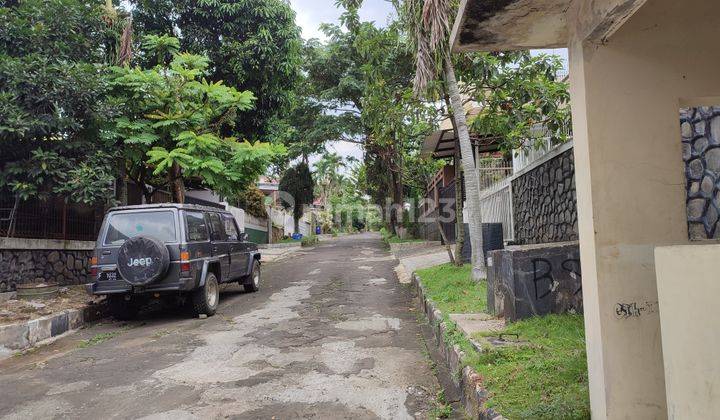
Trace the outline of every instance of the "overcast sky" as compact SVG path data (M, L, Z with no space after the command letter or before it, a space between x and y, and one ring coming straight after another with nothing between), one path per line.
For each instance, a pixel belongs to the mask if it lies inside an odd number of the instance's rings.
M341 9L335 7L335 0L290 0L291 5L297 14L297 23L302 29L304 39L316 38L325 39L319 29L320 23L338 23L341 13ZM365 0L359 13L361 21L373 21L382 26L388 21L389 16L394 15L394 8L390 2L383 0Z

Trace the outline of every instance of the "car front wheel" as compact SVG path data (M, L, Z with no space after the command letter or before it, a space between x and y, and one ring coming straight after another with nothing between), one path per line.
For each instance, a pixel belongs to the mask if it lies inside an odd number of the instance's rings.
M259 261L255 260L253 264L252 272L250 274L246 279L245 283L243 285L245 292L256 292L259 290L260 282L260 265Z
M212 273L207 273L204 286L193 292L192 297L192 306L194 314L197 315L204 314L208 316L214 315L219 304L220 292L219 285L216 276Z

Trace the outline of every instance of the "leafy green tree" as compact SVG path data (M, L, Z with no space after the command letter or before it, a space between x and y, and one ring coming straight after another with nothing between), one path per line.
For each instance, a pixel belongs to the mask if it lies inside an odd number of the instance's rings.
M184 203L186 182L196 180L223 196L231 197L255 181L266 169L274 154L282 152L282 148L259 142L252 144L233 137L223 137L220 132L232 131L239 112L250 109L255 98L249 90L241 92L221 82L211 82L204 78L208 72L208 59L203 56L179 52L179 41L173 37L148 35L144 39L144 47L155 55L159 64L150 69L123 67L114 67L110 82L114 95L115 105L123 111L113 119L106 136L114 142L122 140L129 175L142 189L156 177L165 178L165 182L157 186L169 186L174 201ZM172 56L172 60L166 63L166 56Z
M282 199L282 204L285 209L292 209L295 227L295 231L299 233L299 219L303 216L305 207L313 202L314 196L314 184L311 172L308 166L305 162L301 162L288 169L280 180L279 187L281 194L287 194L287 199Z
M382 191L389 193L392 203L389 213L389 231L394 234L401 223L402 210L405 206L407 189L405 180L408 167L405 159L419 150L423 138L433 129L439 113L433 104L421 101L412 94L413 59L399 25L394 24L382 29L366 23L357 23L357 37L355 43L358 52L366 63L361 67L365 88L363 92L361 119L369 134L364 146L371 158L377 160L379 165L368 166L371 171L381 170L379 174L371 174L377 179L386 174L388 179L380 184L389 187L372 194L382 198Z
M515 52L466 54L458 57L458 69L466 94L474 99L482 109L481 113L472 123L472 130L482 133L490 133L502 139L501 147L506 151L518 150L541 147L548 136L555 144L568 141L571 123L568 84L557 76L564 66L558 56L542 54L534 56L527 51L513 51Z
M209 58L208 76L213 80L222 80L227 85L239 89L252 91L257 98L254 108L235 120L235 130L251 139L264 139L269 120L280 111L290 105L291 94L300 74L302 40L299 27L295 23L295 13L287 2L282 0L136 0L134 4L134 18L138 31L147 34L162 34L177 33L181 43L181 49L192 53L205 55Z
M312 40L306 47L306 61L308 93L325 107L325 119L313 122L325 126L328 140L352 142L363 147L365 152L364 178L369 182L362 183L373 202L390 214L388 229L394 232L399 223L399 209L403 207L405 192L404 173L406 169L404 157L418 143L409 141L409 137L422 137L433 128L432 120L437 119L437 112L431 104L423 103L412 96L411 82L414 74L413 56L398 25L393 23L386 28L379 28L371 22L361 22L355 9L349 6L343 16L345 27L326 24L321 27L329 39L324 45ZM391 207L387 207L389 198Z
M0 192L18 195L24 199L63 193L70 201L86 203L105 203L112 199L112 183L115 177L114 156L98 139L99 122L106 113L105 88L101 70L107 54L106 42L117 35L103 21L104 9L76 0L27 0L18 2L2 2L0 8L0 151Z

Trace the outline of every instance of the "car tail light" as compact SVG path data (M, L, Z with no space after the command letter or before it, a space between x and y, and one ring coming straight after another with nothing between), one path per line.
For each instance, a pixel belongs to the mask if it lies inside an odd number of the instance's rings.
M94 255L90 260L90 273L93 278L97 278L98 268L97 266L98 262L98 258Z
M186 272L190 271L191 269L191 263L189 262L190 258L189 253L190 252L184 251L180 253L180 267L181 271Z

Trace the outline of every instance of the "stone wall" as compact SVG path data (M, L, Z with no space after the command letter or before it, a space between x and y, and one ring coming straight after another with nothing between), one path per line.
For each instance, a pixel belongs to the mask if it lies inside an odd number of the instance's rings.
M718 222L720 211L720 106L683 109L680 113L681 122L683 159L686 167L687 212L689 239L694 240L720 239L720 229L718 229Z
M0 268L0 292L13 291L18 284L33 283L57 283L61 285L86 284L89 271L89 261L92 256L92 243L84 244L81 248L87 249L63 249L62 245L53 249L32 249L34 246L23 246L26 244L31 245L33 240L14 240L12 245L23 245L9 248L3 242L0 246Z
M487 277L488 283L487 295L488 309L494 315L503 316L506 320L511 321L554 313L582 313L583 305L579 246L577 242L519 246L511 246L501 250L488 252L491 263L488 267Z
M520 245L572 241L578 240L578 232L573 151L571 147L525 173L520 174L512 180L513 208L515 243Z

